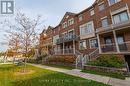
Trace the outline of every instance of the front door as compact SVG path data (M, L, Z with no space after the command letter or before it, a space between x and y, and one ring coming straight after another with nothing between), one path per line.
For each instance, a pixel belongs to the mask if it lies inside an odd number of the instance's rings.
M125 43L124 38L123 36L119 36L118 35L117 40L119 47L120 51L123 51L121 52L126 51L127 51L127 47Z
M112 38L110 37L106 37L105 40L105 44L106 46L105 51L113 51L113 49Z
M125 55L125 60L128 64L129 70L130 72L130 55Z

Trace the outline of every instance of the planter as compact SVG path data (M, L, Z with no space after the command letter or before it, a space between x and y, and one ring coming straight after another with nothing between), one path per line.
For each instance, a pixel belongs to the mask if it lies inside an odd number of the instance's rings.
M84 68L86 70L92 70L102 72L109 72L114 73L127 74L128 73L126 68L117 68L103 67L97 66L85 65Z

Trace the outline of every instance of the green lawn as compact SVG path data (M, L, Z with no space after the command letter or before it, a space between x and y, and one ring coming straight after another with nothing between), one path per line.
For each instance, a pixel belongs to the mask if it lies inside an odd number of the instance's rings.
M18 71L20 71L24 68L22 67L18 67L14 65L0 65L0 86L109 86L98 82L97 82L89 80L86 80L81 78L68 75L61 73L48 70L42 69L36 67L30 66L28 64L27 68L28 70L32 70L32 73L31 74L23 75L17 75Z
M82 70L82 72L87 73L99 75L106 76L114 78L123 79L124 81L125 77L125 76L121 74L113 73L105 72L101 72L90 70Z

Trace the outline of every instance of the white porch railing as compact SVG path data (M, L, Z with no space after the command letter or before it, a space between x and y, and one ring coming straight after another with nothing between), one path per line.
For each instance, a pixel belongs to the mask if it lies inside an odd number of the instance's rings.
M97 48L97 49L88 55L89 59L89 61L90 61L99 57L99 48Z
M76 69L78 66L83 69L85 67L83 66L87 64L87 62L88 62L92 60L92 59L96 59L99 55L99 49L96 49L96 50L88 54L84 55L83 54L79 55L78 56L76 60Z

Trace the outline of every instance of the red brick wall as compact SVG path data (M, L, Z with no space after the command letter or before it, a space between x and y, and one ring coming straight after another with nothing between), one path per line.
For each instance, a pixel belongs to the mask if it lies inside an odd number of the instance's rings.
M108 0L102 0L100 1L104 1L105 6L105 10L101 11L99 11L99 7L97 1L98 1L100 0L96 0L94 4L90 7L77 14L71 15L69 15L69 18L65 19L67 18L63 18L63 19L58 26L54 27L56 28L54 29L52 34L49 34L50 33L52 32L50 31L48 31L49 36L49 39L51 36L51 38L55 35L59 35L57 34L61 35L63 33L68 31L69 30L74 29L76 34L79 36L80 35L80 31L79 26L86 23L90 21L93 21L94 22L94 26L95 30L100 27L101 27L101 18L105 17L106 16L107 16L109 24L112 24L112 21L110 13L111 10L115 10L122 7L122 5L126 4L127 2L129 9L130 7L130 0L122 0L119 2L111 6L109 6ZM69 26L66 28L62 28L62 24L66 21L67 23L69 19L72 19L70 18L74 18L74 24ZM96 15L90 16L90 9L93 8L95 12L95 14ZM81 15L83 16L83 21L79 22L78 16ZM88 41L87 44L87 50L83 51L86 52L91 49L90 48ZM76 49L79 49L79 39L76 43ZM129 33L127 34L126 32L126 40L129 40L130 38ZM101 43L104 43L103 39L101 37ZM56 30L55 32L57 33L54 33L54 31L55 29ZM90 39L86 39L87 41ZM58 29L59 27L60 29L60 30ZM113 41L114 43L114 40Z

